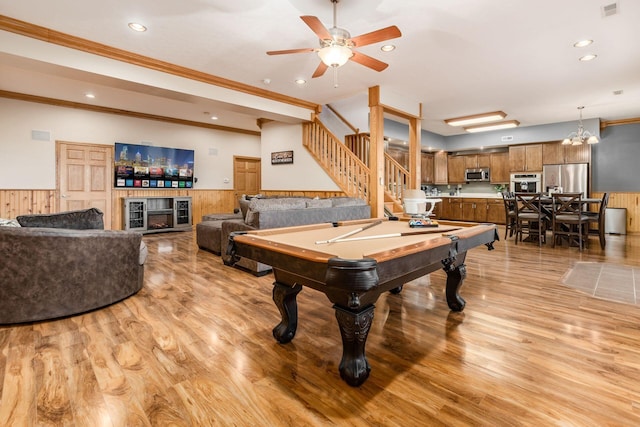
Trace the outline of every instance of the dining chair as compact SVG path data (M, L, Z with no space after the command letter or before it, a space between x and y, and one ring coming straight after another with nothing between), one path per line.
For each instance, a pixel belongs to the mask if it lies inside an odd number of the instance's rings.
M548 218L542 208L541 197L542 193L525 193L515 192L515 199L516 227L515 243L517 244L518 240L522 241L523 234L527 234L527 240L532 241L537 240L539 246L546 242L546 235Z
M589 233L594 233L598 235L601 249L605 249L606 244L605 229L605 214L608 203L609 193L604 192L599 208L597 212L584 212L588 216L589 228ZM591 228L590 225L592 224L596 224L596 228Z
M516 229L516 222L515 197L513 192L508 192L502 192L502 195L505 213L505 241L509 235L509 237L514 236Z
M569 243L569 247L573 242L577 241L580 252L588 245L588 230L589 218L583 210L582 193L552 193L552 247L555 247L557 240L565 238Z

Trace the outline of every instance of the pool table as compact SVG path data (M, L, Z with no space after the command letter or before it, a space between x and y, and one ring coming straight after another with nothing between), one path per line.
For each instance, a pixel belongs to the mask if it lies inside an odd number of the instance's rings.
M358 386L365 382L370 372L370 366L365 355L365 345L374 314L374 304L384 291L400 292L405 283L442 268L447 273L446 298L449 308L454 311L463 311L466 301L457 293L466 275L464 263L467 251L482 244L493 250L493 242L499 240L496 226L492 224L478 224L440 221L437 227L411 228L407 220L385 219L360 220L271 229L237 232L230 236L227 252L232 258L232 263L244 257L272 266L274 275L273 299L281 315L281 321L273 330L274 338L282 344L294 339L297 327L297 295L304 286L323 292L333 304L343 343L343 353L339 368L342 379L352 386Z

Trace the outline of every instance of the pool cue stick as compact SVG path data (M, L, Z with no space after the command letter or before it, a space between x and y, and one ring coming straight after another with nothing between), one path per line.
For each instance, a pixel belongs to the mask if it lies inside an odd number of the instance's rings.
M414 232L406 232L385 234L368 236L349 238L344 238L333 241L337 243L342 242L357 241L362 240L379 239L383 238L400 237L415 235L427 234L445 233L451 231L458 230L461 228L452 228L454 229L443 230L437 230L433 229Z
M373 227L382 223L382 219L372 223L365 226L344 234L328 240L318 241L315 242L315 244L321 244L332 243L338 240L343 239L347 237L355 234L365 230L369 228Z

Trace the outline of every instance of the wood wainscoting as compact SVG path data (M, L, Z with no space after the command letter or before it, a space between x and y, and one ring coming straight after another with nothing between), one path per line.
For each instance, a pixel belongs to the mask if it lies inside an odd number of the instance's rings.
M195 189L189 190L119 190L113 189L112 194L112 207L111 229L122 229L122 198L126 197L181 196L192 196L192 216L194 225L200 222L204 214L232 212L235 205L234 190L199 190ZM13 219L19 215L32 214L41 214L54 213L59 211L57 190L22 190L0 189L0 218ZM283 196L326 197L344 196L343 192L319 191L310 191L268 190L260 193L268 196L279 195Z
M0 218L9 219L15 219L18 215L31 214L42 214L58 212L58 199L56 190L18 190L0 189Z
M609 194L608 208L626 208L626 227L627 233L631 234L640 233L640 208L639 203L640 197L640 193L617 192L613 192ZM602 192L593 192L591 197L596 198L602 198L603 194Z
M202 216L211 213L233 212L235 202L233 190L112 190L113 206L112 229L122 229L122 197L177 196L192 196L193 221L194 225L200 222ZM19 215L28 214L41 214L58 212L57 191L52 189L48 190L24 190L0 189L0 218L12 219ZM640 193L610 193L608 207L623 208L627 209L627 234L640 233ZM320 198L345 196L341 191L270 190L264 190L260 193L267 196L279 195L288 196L321 197ZM603 192L593 192L592 197L601 199Z

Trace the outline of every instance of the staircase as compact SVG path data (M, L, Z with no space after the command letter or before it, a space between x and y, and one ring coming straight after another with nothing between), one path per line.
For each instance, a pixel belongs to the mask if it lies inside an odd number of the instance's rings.
M370 195L368 189L371 175L368 156L370 143L368 134L361 133L346 136L346 144L342 142L317 119L315 121L303 124L303 144L311 154L345 194L352 197L359 197L371 203ZM385 152L384 165L384 202L386 215L399 215L403 213L402 198L403 192L407 187L409 180L409 172Z

